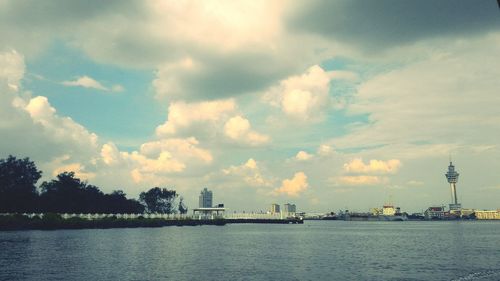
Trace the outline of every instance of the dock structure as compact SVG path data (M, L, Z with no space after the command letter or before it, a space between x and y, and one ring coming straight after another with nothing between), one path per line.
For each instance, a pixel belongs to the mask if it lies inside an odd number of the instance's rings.
M260 224L303 224L304 222L302 218L296 218L274 219L263 219L253 218L255 219L250 218L240 219L235 218L225 219L223 220L228 224L249 224L253 223Z
M193 218L200 219L220 219L224 218L224 212L227 210L223 207L201 207L197 208L193 208Z

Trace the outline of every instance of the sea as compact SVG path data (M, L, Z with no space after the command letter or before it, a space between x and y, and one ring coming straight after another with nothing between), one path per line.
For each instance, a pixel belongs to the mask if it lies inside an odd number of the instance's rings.
M372 222L337 221L305 221L303 225L253 224L230 224L223 226L197 226L146 228L32 231L0 231L0 280L235 280L500 280L500 222L474 221Z

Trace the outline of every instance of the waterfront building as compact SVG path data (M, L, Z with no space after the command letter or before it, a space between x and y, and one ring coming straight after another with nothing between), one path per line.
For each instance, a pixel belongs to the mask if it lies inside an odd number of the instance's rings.
M458 201L457 194L457 190L456 185L458 181L459 173L455 171L455 166L453 165L451 161L450 160L450 164L449 164L447 173L445 175L449 184L450 184L451 196L451 202L449 205L450 212L455 212L460 211L461 207L461 205Z
M444 206L442 207L429 207L424 213L425 219L431 220L434 219L444 219L446 214L445 208Z
M279 214L280 212L280 205L275 203L274 202L271 206L270 210L271 214Z
M483 211L477 210L475 212L475 216L477 220L500 220L500 209L496 209L498 210L481 210Z
M284 217L294 217L296 213L296 206L295 204L285 203L283 207L283 213Z
M284 205L283 211L286 213L296 213L296 205L294 204L287 203L285 204Z
M199 196L199 208L211 208L213 203L213 196L212 191L210 191L206 188L204 188L201 192Z

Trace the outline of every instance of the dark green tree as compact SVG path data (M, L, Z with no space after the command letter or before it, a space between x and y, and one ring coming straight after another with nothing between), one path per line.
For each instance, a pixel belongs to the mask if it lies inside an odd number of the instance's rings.
M35 184L41 178L42 172L38 170L34 162L30 161L29 158L18 159L10 154L7 159L0 159L0 212L30 212L36 210L36 203L38 195Z
M125 193L121 190L116 190L109 194L104 194L105 200L105 213L143 213L145 208L141 203L136 200L132 199L127 199Z
M96 212L101 211L94 207L99 204L98 200L103 196L102 192L95 186L90 185L76 177L74 172L64 172L56 176L57 178L49 182L43 182L41 186L41 202L42 211L47 212L72 213L81 213Z
M97 186L91 185L81 180L75 176L74 172L65 172L58 175L56 179L49 182L44 182L41 186L42 191L40 198L42 211L46 212L63 213L144 213L144 206L136 200L126 198L126 194L122 190L114 191L110 194L104 194Z
M175 213L175 200L178 196L175 190L169 190L165 188L154 187L146 192L143 192L140 194L139 201L145 205L147 212L152 213L164 213L168 214Z

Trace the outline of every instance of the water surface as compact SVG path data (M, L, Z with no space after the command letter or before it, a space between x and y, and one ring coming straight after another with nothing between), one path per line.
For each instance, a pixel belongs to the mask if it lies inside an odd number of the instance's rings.
M124 229L33 231L0 232L0 280L500 280L500 222L355 222L333 221L306 221L304 225L237 224L222 226L173 227Z

